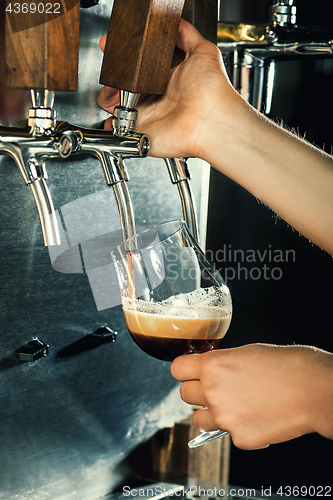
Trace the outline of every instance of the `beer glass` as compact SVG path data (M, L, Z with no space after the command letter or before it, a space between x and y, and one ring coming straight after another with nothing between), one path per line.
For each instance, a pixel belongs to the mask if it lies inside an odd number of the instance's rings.
M129 333L138 346L149 355L160 360L171 361L180 355L206 352L216 348L226 333L230 324L232 313L232 303L229 290L221 276L207 259L190 233L185 223L177 220L154 226L132 236L111 252L117 275L120 288L123 311ZM214 431L201 434L189 443L189 447L195 447L227 434L225 431Z

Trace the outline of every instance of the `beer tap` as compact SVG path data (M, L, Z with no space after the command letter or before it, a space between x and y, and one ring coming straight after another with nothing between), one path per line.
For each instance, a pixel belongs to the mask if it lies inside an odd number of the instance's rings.
M79 4L66 13L62 11L58 17L44 12L37 13L28 7L19 14L6 9L5 33L6 55L6 86L12 89L31 90L32 105L28 112L28 120L24 127L0 126L0 153L8 155L14 160L20 171L26 184L31 188L38 210L45 246L60 244L59 230L53 202L47 183L46 161L52 158L67 158L77 147L76 138L71 132L63 133L56 130L56 112L54 108L54 91L63 90L77 90L78 65L79 17ZM68 32L68 38L59 35Z
M113 187L118 207L121 223L123 239L127 239L135 233L135 221L133 208L127 185L129 179L124 160L128 158L140 157L144 158L148 155L150 144L147 134L139 134L132 131L132 128L122 126L121 130L113 129L112 132L99 129L90 129L73 125L66 122L59 122L56 127L57 131L66 134L74 134L77 146L73 153L87 154L95 156L100 162L102 166L107 184Z
M0 154L7 154L16 162L27 185L31 187L36 203L40 219L45 246L50 246L60 244L59 228L51 195L46 182L47 176L45 162L52 158L65 158L78 153L92 155L98 158L103 168L107 184L113 186L119 208L124 239L131 235L135 224L132 206L126 184L128 178L123 159L127 158L147 156L149 149L149 138L145 135L132 132L133 127L113 132L76 126L62 121L56 121L56 112L53 107L54 101L54 90L77 90L78 64L78 31L79 4L58 18L56 26L47 16L34 16L28 12L26 16L6 16L6 47L7 51L6 66L6 81L8 87L24 89L31 88L32 106L29 110L28 124L22 128L6 127L0 126ZM67 30L72 38L72 45L69 50L65 38L58 37L59 23L64 32ZM30 40L25 39L27 29ZM59 68L55 63L56 58L59 62ZM44 71L40 71L40 67L44 67Z
M166 158L165 160L169 173L172 184L176 184L178 189L181 201L184 219L194 239L199 243L199 238L195 204L192 194L191 186L189 182L191 175L187 162L187 158L180 157L178 158Z
M164 6L158 0L146 0L136 8L129 0L115 0L111 17L101 73L100 83L112 87L120 89L120 105L113 110L112 125L115 134L128 133L133 132L137 115L136 105L141 93L148 94L163 94L168 80L173 58L176 38L181 15L184 7L184 0L165 2ZM172 183L177 184L181 199L184 218L194 238L198 241L198 231L194 201L189 183L190 175L186 158L166 158L166 162Z
M60 239L58 225L51 195L46 181L47 175L45 164L47 159L59 157L66 158L73 151L74 139L71 134L63 134L55 131L55 112L53 108L54 93L46 89L41 91L31 90L32 106L29 110L29 115L27 126L23 128L6 127L0 126L0 154L5 154L13 158L20 170L24 180L31 189L37 206L45 245L53 245L60 244Z

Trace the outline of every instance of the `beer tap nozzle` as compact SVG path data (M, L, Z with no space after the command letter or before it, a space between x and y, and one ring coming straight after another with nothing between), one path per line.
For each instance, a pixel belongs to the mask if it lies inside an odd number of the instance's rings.
M46 246L59 245L60 241L58 224L51 195L46 182L47 176L45 162L48 158L63 156L70 138L60 136L54 133L55 117L55 110L53 109L54 93L47 90L35 91L31 90L32 106L29 110L28 126L24 128L0 127L0 154L6 154L14 160L19 168L26 184L30 186L36 203L41 224L44 242Z
M184 218L194 239L198 242L199 237L198 230L196 212L194 201L189 183L190 175L186 158L166 158L165 161L167 165L172 183L177 185L182 205ZM112 126L115 134L129 134L135 127L138 112L135 108L140 96L139 94L120 90L120 106L115 107L112 122Z
M72 133L78 137L78 152L95 156L100 162L102 166L107 184L113 187L117 201L123 234L125 240L134 234L135 228L135 224L133 208L127 187L128 175L124 161L128 158L142 157L143 158L147 156L150 148L150 142L147 135L133 132L137 112L134 108L123 107L119 106L119 117L113 119L117 121L117 126L111 131L96 129L89 129L81 127L77 127L66 122L58 122L56 129L61 133ZM132 106L135 99L130 102Z
M126 135L134 130L138 113L135 107L139 99L140 94L130 92L122 90L120 90L120 105L115 107L113 112L112 123L113 130L116 135Z

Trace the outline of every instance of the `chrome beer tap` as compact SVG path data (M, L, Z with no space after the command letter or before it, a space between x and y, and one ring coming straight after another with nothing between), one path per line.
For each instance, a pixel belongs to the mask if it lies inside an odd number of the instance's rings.
M135 107L141 94L150 94L161 95L165 93L170 74L179 24L186 0L177 0L162 3L158 0L148 1L143 10L141 4L126 0L114 0L101 72L100 83L120 90L120 106L115 107L112 120L113 129L115 134L130 133L134 130L137 113ZM185 157L174 159L165 159L172 182L177 184L181 198L184 217L194 238L198 240L198 234L194 203L189 183L190 176ZM189 9L192 13L194 6L188 1Z
M333 53L333 31L329 29L310 26L298 26L297 21L297 10L293 0L273 0L270 10L268 24L251 25L243 23L218 22L218 45L224 56L229 76L236 90L249 102L260 111L269 114L271 107L276 62L280 60L299 60L308 57L320 58L331 57Z
M187 162L187 158L180 157L178 158L166 158L165 161L169 172L170 178L172 183L177 185L182 205L182 208L185 221L192 235L196 242L199 242L199 237L197 221L196 210L191 188L189 181L191 177Z
M196 212L194 201L189 181L191 177L186 158L166 158L165 161L169 172L170 178L172 183L177 185L181 201L184 219L194 239L198 242L198 230ZM120 105L115 107L112 120L112 125L115 135L126 134L133 133L138 113L135 107L141 94L120 90ZM129 207L126 205L126 212L129 212Z
M56 122L56 113L53 107L54 93L47 90L39 91L31 90L32 106L29 110L29 116L27 126L23 128L0 127L0 153L9 155L17 164L27 185L31 187L36 203L40 219L45 245L50 246L60 244L59 228L51 195L46 182L47 176L45 162L52 158L66 158L75 153L91 154L97 157L101 162L108 185L112 185L116 195L123 229L124 237L129 237L135 224L132 206L126 184L128 178L123 158L142 157L147 156L149 149L149 139L146 135L132 133L122 134L96 129L87 129L64 122Z
M73 151L74 141L72 135L59 133L55 129L55 110L53 109L54 93L47 90L31 90L32 106L29 110L29 115L27 126L23 128L6 127L0 126L0 154L5 154L13 158L20 170L24 180L31 189L38 209L45 246L60 244L59 230L53 203L47 184L47 174L45 164L47 159L59 157L66 158Z
M121 105L116 109L112 122L113 128L111 132L99 129L89 129L72 125L66 122L58 122L56 129L62 133L71 133L75 135L78 146L74 153L86 154L90 154L98 158L101 163L105 176L107 184L113 187L120 215L123 238L126 239L133 235L135 228L135 221L132 203L130 197L127 185L129 178L124 160L129 158L140 157L144 158L148 155L150 144L149 137L145 134L139 134L132 131L134 127L137 114L136 110L127 106L133 102L128 100L125 92L122 95Z

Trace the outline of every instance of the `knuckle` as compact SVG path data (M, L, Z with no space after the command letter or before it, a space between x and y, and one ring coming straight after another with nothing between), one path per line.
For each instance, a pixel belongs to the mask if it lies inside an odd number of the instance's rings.
M228 428L226 421L221 414L217 414L214 419L217 427L222 430L226 430L227 426Z
M219 397L219 395L217 391L215 386L212 384L210 384L204 388L203 393L204 399L206 404L209 408L214 409L217 401L218 401Z

